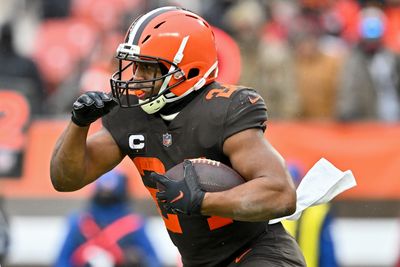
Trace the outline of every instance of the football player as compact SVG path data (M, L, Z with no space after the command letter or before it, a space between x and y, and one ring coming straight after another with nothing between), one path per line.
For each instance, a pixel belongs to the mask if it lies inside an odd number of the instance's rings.
M296 207L296 192L283 158L264 137L267 115L264 101L254 89L217 83L218 64L213 32L209 24L200 16L182 8L169 6L153 10L137 18L130 27L123 42L117 48L116 57L119 61L119 68L111 77L112 96L101 92L86 92L73 103L71 121L57 142L51 160L51 177L54 188L59 191L75 191L96 180L99 176L115 167L126 155L132 160L142 177L143 182L154 198L172 241L178 248L185 266L305 266L304 259L294 239L288 235L280 223L268 225L268 220L292 214ZM200 157L220 161L236 170L247 182L224 192L204 192L198 184L192 163L188 159ZM184 180L174 181L163 175L168 169L184 161ZM90 124L102 117L103 129L88 137ZM159 192L155 183L161 183L166 188Z

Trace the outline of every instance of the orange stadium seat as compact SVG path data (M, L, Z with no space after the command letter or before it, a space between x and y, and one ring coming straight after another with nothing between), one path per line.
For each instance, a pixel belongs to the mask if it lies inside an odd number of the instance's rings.
M74 18L66 18L68 19L48 20L44 21L39 27L34 46L34 51L32 57L37 63L45 81L49 84L49 90L51 91L71 74L79 61L89 57L93 49L97 37L97 33L94 26L86 20Z
M396 53L400 53L400 6L396 6L390 7L392 6L385 8L385 13L387 17L386 30L385 32L384 39L386 46L396 52Z
M86 69L82 76L80 84L80 91L82 92L93 91L101 91L106 93L110 92L110 73L109 68L107 65L101 64L93 64Z
M100 40L98 48L94 54L90 63L83 73L81 77L80 84L80 88L81 92L93 90L97 91L110 92L110 79L111 75L117 68L116 66L117 62L114 57L116 49L121 42L123 41L124 37L122 34L114 32L107 32L106 34L102 35Z
M72 0L71 12L72 16L86 18L93 22L99 27L103 30L107 30L114 29L122 22L122 14L128 10L131 10L139 6L142 2L142 0Z

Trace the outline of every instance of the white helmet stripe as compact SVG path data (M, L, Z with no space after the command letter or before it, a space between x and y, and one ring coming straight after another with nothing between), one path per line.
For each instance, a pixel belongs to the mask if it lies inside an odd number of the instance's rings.
M168 7L163 7L155 9L147 13L138 19L138 20L134 25L129 34L128 41L129 44L134 44L135 37L139 32L139 36L135 39L138 39L143 31L143 27L140 26L146 26L149 21L155 16L170 10L177 9L176 7L170 6L166 6ZM138 30L141 29L140 31Z

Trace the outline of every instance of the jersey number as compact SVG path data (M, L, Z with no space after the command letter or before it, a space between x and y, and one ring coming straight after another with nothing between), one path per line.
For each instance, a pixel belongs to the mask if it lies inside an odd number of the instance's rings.
M161 174L165 174L165 167L161 161L157 158L136 157L133 160L139 172L142 176L145 174L144 171L152 171L157 172ZM157 189L146 187L149 191L154 201L157 203L158 209L164 221L166 228L170 231L176 233L183 233L179 220L179 218L176 214L172 214L168 213L166 217L162 214L160 207L158 205L156 198ZM207 220L210 230L214 230L222 227L229 224L233 223L233 220L229 218L225 218L217 216L210 216Z
M22 150L25 142L26 136L24 129L29 122L30 118L30 109L29 104L25 96L18 92L17 91L1 89L0 92L0 123L1 127L0 132L0 148L6 148L11 150L16 151Z
M238 89L238 88L233 86L227 85L223 85L226 87L212 89L208 92L206 96L206 100L209 100L213 98L218 97L229 98L232 94L232 93Z

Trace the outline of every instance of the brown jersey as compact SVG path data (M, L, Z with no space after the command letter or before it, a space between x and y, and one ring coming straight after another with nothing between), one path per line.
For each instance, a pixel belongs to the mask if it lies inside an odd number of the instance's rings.
M229 159L223 152L223 143L228 137L246 129L253 128L265 129L265 123L267 119L266 108L263 100L255 90L242 87L212 83L204 88L191 102L182 109L175 119L167 123L158 115L150 115L144 112L140 107L132 108L116 108L109 114L103 118L103 125L109 131L124 154L130 157L141 174L143 182L154 198L157 191L155 184L149 179L149 175L152 171L163 173L185 159L202 157L218 161L231 166ZM185 266L220 266L228 262L233 254L257 236L266 230L267 222L241 222L226 218L212 216L169 214L164 210L160 210L170 237L181 253L182 259Z

